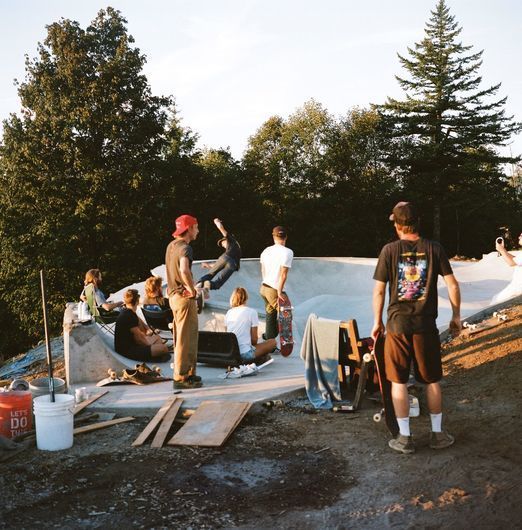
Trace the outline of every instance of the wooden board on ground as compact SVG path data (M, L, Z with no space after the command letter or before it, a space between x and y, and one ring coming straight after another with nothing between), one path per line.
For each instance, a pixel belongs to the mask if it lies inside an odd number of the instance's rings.
M163 420L151 444L151 447L158 448L162 447L166 439L173 422L181 406L184 399L178 398L172 405L164 416Z
M238 425L251 406L250 402L205 401L204 401L181 429L169 440L168 445L191 445L211 447L218 447L223 444Z
M132 444L133 447L140 446L144 443L157 426L163 419L165 415L176 401L177 400L176 396L170 396L165 402L153 418Z
M82 411L85 408L91 404L95 401L103 396L109 392L109 390L104 390L92 396L88 399L76 405L73 414L75 415Z
M120 418L89 425L82 427L77 428L73 430L74 435L80 434L109 427L118 424L131 421L135 419L134 417L123 417L125 418Z

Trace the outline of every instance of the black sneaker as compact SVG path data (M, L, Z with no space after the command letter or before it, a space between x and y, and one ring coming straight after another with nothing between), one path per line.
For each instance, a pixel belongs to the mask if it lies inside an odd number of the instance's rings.
M199 376L195 375L190 375L189 377L188 375L188 380L195 382L201 382L202 380L203 379Z

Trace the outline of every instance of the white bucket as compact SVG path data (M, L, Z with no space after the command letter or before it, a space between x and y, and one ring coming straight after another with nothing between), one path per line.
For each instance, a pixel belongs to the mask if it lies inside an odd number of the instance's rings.
M55 394L55 402L50 402L50 395L46 395L37 397L33 400L36 428L36 440L38 449L52 451L71 448L73 444L73 424L74 396L66 394Z

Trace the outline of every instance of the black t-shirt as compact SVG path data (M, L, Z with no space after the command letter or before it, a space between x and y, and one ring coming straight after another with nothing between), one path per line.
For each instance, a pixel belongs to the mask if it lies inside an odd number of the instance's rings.
M225 255L226 255L235 261L236 265L236 270L239 270L240 266L240 260L242 256L241 248L239 244L233 235L229 234L226 236L227 248L225 251Z
M406 334L427 332L436 330L436 319L438 315L438 301L437 284L439 275L445 276L453 273L450 263L440 243L421 238L416 241L399 240L384 246L380 254L373 278L379 281L389 283L389 301L387 313L387 331Z
M114 343L116 352L125 355L129 353L132 348L136 346L136 343L130 330L134 327L138 327L139 325L138 316L132 310L125 308L120 313L116 321L115 328L115 334Z

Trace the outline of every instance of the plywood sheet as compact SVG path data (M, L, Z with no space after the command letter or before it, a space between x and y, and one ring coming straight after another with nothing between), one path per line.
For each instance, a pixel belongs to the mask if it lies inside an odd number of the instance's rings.
M157 432L152 442L151 447L158 448L162 447L167 437L168 433L177 414L181 406L183 399L178 398L171 406L168 411L165 415Z
M157 426L163 419L166 414L178 398L171 396L165 402L153 418L132 444L134 447L142 445L147 439Z
M251 402L204 401L186 423L167 444L170 445L193 445L200 446L217 447L221 446L235 429L251 406Z

